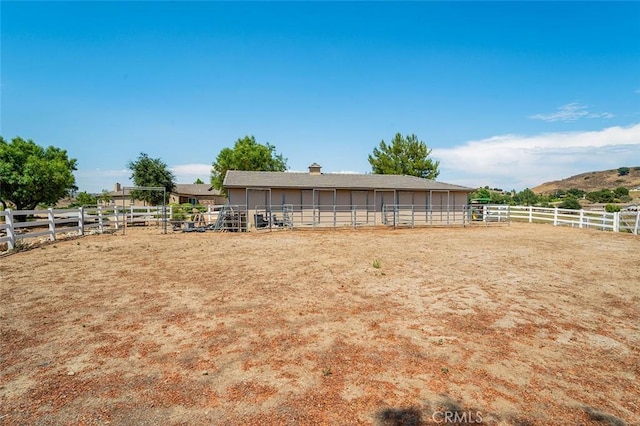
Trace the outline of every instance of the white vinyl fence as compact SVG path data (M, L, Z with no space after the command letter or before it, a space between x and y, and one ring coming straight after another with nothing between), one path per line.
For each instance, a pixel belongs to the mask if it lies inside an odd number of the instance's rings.
M523 221L531 223L551 223L555 226L569 226L577 228L594 229L616 232L627 232L638 236L640 228L640 211L623 211L612 213L600 211L577 210L528 206L484 205L486 217L499 221Z
M462 206L445 210L431 211L422 207L393 205L385 206L380 223L372 206L319 208L286 205L282 206L263 206L255 212L257 217L277 219L278 224L288 228L325 226L334 228L339 226L384 225L396 227L403 225L416 226L443 225L471 225L480 223L508 223L513 220L534 223L551 223L556 226L567 226L629 233L640 235L640 210L611 213L606 212L525 206L490 205L476 206ZM102 232L119 229L127 224L164 225L162 207L150 206L133 206L125 207L110 206L70 209L12 210L0 211L0 245L6 243L9 250L14 249L21 240L40 237L54 242L59 234L83 235L89 232ZM221 206L209 206L208 211L204 213L207 223L215 223ZM30 216L30 221L18 221L16 216ZM171 209L167 209L167 221L171 221Z
M125 224L162 224L162 207L148 206L131 206L124 208L116 206L99 207L82 207L74 209L56 209L52 208L35 210L12 210L0 211L0 244L7 243L8 249L12 249L24 239L41 237L54 242L60 234L81 236L89 232L96 232L101 233L107 230L117 230ZM20 221L20 216L29 216L29 221Z

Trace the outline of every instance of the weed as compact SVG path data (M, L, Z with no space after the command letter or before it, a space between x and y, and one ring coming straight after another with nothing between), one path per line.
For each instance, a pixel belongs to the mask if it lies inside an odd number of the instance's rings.
M12 248L12 252L18 252L25 251L29 250L30 246L28 243L21 239L16 241L13 250Z
M441 367L441 372L445 374L448 374L449 373L449 369L446 367Z
M373 267L377 269L380 269L381 267L381 263L379 259L374 259L373 263L372 264Z
M327 367L324 367L322 371L323 376L327 377L333 374L331 368Z

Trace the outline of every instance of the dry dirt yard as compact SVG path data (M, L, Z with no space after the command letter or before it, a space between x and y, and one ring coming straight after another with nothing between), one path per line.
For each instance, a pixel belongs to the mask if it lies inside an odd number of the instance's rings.
M1 293L0 302L0 424L35 424L195 424L290 425L331 424L430 425L458 423L496 425L639 425L640 421L640 239L632 235L514 223L510 226L444 229L292 231L252 233L162 233L158 228L128 228L126 234L96 235L52 243L0 258Z

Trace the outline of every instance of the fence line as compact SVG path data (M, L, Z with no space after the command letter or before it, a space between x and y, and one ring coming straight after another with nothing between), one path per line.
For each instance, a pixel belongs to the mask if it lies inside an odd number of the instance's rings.
M622 211L613 213L583 210L576 210L556 208L548 208L529 206L508 206L510 220L523 221L531 223L551 223L555 226L568 226L582 228L596 229L615 232L630 232L638 236L640 218L640 212L632 211ZM505 208L503 206L492 205L487 207L489 214L495 213L497 208Z
M489 205L428 207L412 205L384 205L382 211L376 211L373 205L343 206L264 205L256 207L253 218L255 227L259 218L261 224L268 223L268 228L272 230L274 223L279 227L293 228L298 227L354 227L384 225L396 227L467 225L477 223L508 223L512 220L533 223L551 223L555 226L567 226L618 232L625 232L640 235L640 211L623 211L614 213L528 206ZM131 206L124 208L116 206L102 207L82 207L75 209L6 210L0 212L0 243L7 243L9 249L15 248L19 241L28 238L45 237L54 242L61 233L75 233L82 236L91 229L101 233L107 230L118 230L126 224L164 224L162 206ZM206 214L209 224L217 216L220 206L209 206ZM24 221L16 220L21 216L31 216L36 220ZM172 209L168 208L167 221L172 219Z

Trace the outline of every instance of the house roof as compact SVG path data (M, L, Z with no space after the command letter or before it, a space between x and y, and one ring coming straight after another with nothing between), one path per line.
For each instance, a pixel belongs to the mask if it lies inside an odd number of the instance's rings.
M283 188L332 189L371 190L375 189L380 190L444 190L468 192L472 192L476 189L405 175L361 174L321 174L278 172L244 171L228 170L223 183L224 188L242 188L246 187L269 188Z
M212 196L221 195L220 191L206 184L177 184L174 190L171 194L186 196ZM123 191L121 190L119 191L110 191L109 194L111 196L122 197ZM131 191L130 187L126 187L124 190L125 197L129 197Z
M216 189L211 187L211 185L203 184L176 184L176 187L172 193L182 195L205 196L211 196L220 195L220 191Z

